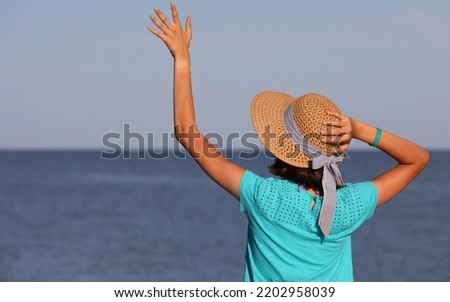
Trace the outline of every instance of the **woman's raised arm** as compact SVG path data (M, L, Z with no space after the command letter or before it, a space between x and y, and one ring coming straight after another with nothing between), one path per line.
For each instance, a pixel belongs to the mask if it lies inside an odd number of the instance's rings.
M156 16L151 15L150 18L159 30L149 26L149 31L162 40L168 48L174 59L174 75L173 98L174 126L175 137L181 143L200 166L213 180L238 199L239 199L239 183L244 172L243 168L227 160L201 133L197 128L195 117L191 80L191 76L189 47L192 35L191 17L187 18L184 30L180 23L176 7L173 2L171 6L173 21L171 22L159 9L155 8Z

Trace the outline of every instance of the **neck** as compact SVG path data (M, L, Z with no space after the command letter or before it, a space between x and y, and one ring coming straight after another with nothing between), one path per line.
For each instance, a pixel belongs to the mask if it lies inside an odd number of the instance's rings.
M320 196L320 192L315 190L311 188L306 189L303 185L299 185L298 189L300 190L298 191L303 190L304 190L312 194L312 195L319 196Z

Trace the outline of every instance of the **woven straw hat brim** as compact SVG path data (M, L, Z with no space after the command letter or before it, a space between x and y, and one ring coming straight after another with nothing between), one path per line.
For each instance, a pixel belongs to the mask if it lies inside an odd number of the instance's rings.
M318 135L323 128L322 121L335 119L330 116L325 112L329 111L340 112L339 108L332 102L322 95L316 94L307 94L297 99L285 93L272 91L264 91L255 96L251 106L251 117L254 128L264 146L276 157L291 165L298 167L309 168L311 159L299 150L286 132L284 124L284 113L288 106L293 103L294 115L294 120L297 127L304 137L308 136L308 142L317 149L328 156L332 154L330 146L320 141Z

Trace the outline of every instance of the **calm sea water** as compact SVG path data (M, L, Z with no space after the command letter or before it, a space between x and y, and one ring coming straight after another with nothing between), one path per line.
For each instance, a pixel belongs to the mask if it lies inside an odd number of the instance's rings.
M130 159L105 160L100 158L100 152L24 152L2 151L0 155L0 281L242 281L247 221L239 211L238 202L205 176L192 159L178 159L174 157L163 160L139 159L135 156ZM450 175L449 152L432 152L432 159L426 170L405 190L388 204L376 210L374 217L357 231L353 238L355 280L360 281L450 281ZM394 163L380 152L352 152L341 168L346 181L367 181ZM232 159L260 175L268 175L265 168L271 162L265 155L251 161Z

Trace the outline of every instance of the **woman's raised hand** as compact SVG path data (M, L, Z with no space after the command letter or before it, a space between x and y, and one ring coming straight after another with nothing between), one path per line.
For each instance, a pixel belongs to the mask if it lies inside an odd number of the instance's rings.
M328 112L328 114L339 119L332 121L324 121L324 125L325 129L321 133L322 137L322 141L334 145L335 152L341 154L345 152L349 148L351 140L357 135L357 129L356 122L351 118L342 114L334 112Z
M168 48L172 55L175 59L185 57L189 55L189 47L192 36L191 18L189 16L186 20L185 28L184 31L180 23L178 13L175 4L171 2L171 7L173 22L171 22L157 7L154 10L157 16L150 15L151 20L159 30L156 29L150 26L147 27L149 31L162 40Z

